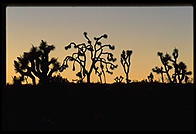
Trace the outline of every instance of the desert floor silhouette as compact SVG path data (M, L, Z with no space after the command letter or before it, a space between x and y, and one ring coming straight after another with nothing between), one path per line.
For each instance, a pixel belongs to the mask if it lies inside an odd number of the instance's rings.
M64 131L97 131L101 130L144 131L174 131L180 131L182 130L189 131L193 130L193 84L175 84L153 83L144 83L140 82L136 83L125 84L121 83L111 84L95 84L79 83L53 84L45 86L36 86L28 85L18 86L8 85L3 91L4 95L3 112L5 116L3 116L4 126L2 127L6 130L11 130L15 131L19 130L36 131L44 130L49 131L49 130Z

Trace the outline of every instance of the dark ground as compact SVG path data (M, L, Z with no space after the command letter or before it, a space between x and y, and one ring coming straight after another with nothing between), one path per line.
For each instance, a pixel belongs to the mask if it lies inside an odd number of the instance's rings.
M68 84L63 86L61 85L48 85L48 87L41 87L37 86L35 87L28 85L20 87L7 86L7 87L3 89L3 107L2 111L3 117L3 130L23 131L28 130L32 131L37 130L78 131L87 130L85 131L98 130L102 130L106 131L109 130L116 131L116 130L125 131L193 131L193 91L194 87L193 84L180 85L178 84L173 85L169 84L147 83L136 83L128 85L120 84L103 85L97 84Z

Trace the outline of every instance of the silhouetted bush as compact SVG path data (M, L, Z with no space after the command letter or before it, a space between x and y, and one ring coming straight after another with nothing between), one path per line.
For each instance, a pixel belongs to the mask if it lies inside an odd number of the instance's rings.
M152 71L148 77L148 81L150 82L153 82L154 77L152 73Z
M122 83L122 81L124 78L122 76L118 77L118 76L114 79L115 81L115 83Z
M50 78L49 83L54 84L62 84L62 85L70 82L65 78L64 78L59 74L56 76L54 76Z

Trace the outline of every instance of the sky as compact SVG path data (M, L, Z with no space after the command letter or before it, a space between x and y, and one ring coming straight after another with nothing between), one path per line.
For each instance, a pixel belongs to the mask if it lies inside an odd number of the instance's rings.
M178 61L182 61L187 65L187 69L193 72L193 6L179 6L135 7L76 7L78 6L70 7L20 7L8 6L6 9L6 79L7 83L12 83L12 77L20 74L16 74L14 68L14 60L24 52L28 52L32 45L36 46L40 45L41 40L47 41L49 45L51 44L55 45L55 50L50 53L50 57L57 57L59 62L62 64L63 59L72 53L74 49L66 51L64 47L73 41L76 43L87 43L87 42L83 35L83 32L87 32L90 39L106 34L108 35L108 39L101 39L102 43L115 45L115 50L111 51L117 59L118 68L113 71L113 75L106 74L107 83L113 83L115 77L121 75L125 77L122 66L120 63L120 55L123 50L132 50L133 52L131 59L131 64L129 76L132 81L147 79L147 77L155 66L161 66L161 62L156 52L160 51L166 53L172 54L174 48L179 49L179 56ZM71 81L73 79L77 79L76 72L72 72L72 67L71 67L59 74ZM94 74L92 74L91 82L98 82L99 78ZM156 80L160 79L160 75L153 73Z

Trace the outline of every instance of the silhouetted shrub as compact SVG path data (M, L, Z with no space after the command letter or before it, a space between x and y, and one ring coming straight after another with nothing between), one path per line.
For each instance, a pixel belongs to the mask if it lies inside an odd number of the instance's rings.
M154 77L152 73L152 71L148 77L148 81L150 82L153 82Z
M50 78L49 83L56 84L63 84L68 83L70 82L66 79L68 78L64 78L59 74L56 76L54 76Z
M124 78L122 76L118 77L118 76L114 79L115 81L115 83L122 83L122 81Z

